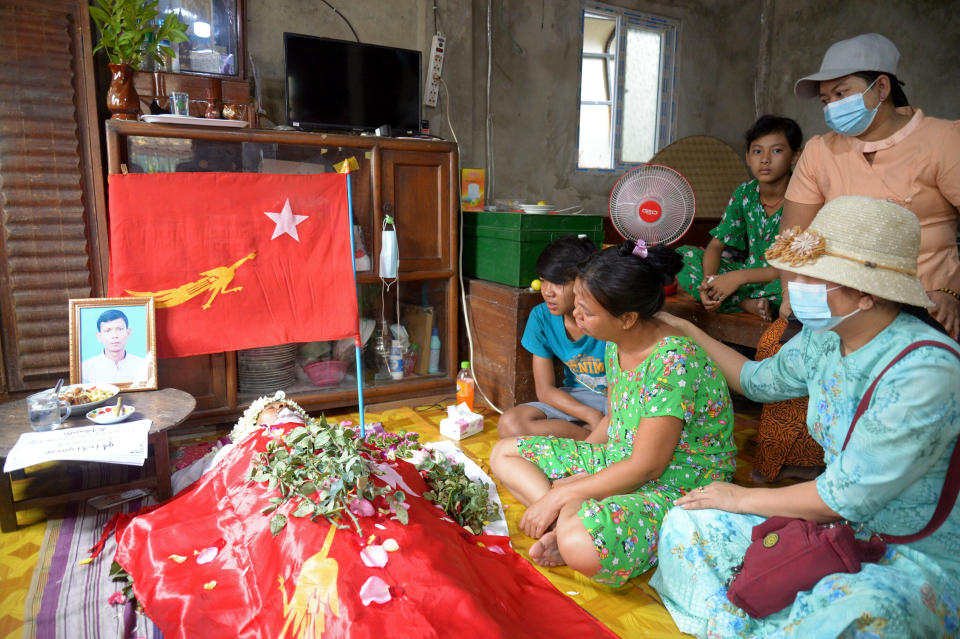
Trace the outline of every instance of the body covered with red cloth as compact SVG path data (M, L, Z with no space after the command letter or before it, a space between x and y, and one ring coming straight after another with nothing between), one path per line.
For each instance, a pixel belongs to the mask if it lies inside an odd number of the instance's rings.
M110 269L108 290L111 297L148 296L155 297L158 356L176 357L281 344L353 337L359 332L348 207L348 176L344 174L282 175L247 173L112 174L109 178Z
M397 485L407 491L409 522L406 526L388 515L360 516L361 535L347 518L343 529L334 528L325 520L292 517L275 538L270 531L270 516L260 513L278 493L248 480L252 456L265 448L270 435L260 430L244 439L193 486L156 509L134 517L118 533L117 562L132 576L137 599L167 639L188 638L347 637L357 639L391 637L615 637L608 629L560 592L510 547L508 537L472 534L449 519L442 510L420 495L428 489L414 466L406 461L386 462L402 480ZM365 563L360 554L372 545L393 549L392 539L398 543L382 567ZM381 584L381 603L364 601L376 596L372 581Z

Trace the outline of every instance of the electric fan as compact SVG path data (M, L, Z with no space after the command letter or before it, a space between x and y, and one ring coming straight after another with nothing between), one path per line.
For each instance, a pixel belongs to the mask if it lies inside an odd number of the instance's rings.
M664 165L646 164L630 170L617 181L610 195L609 206L611 221L618 232L626 239L633 241L642 240L649 246L674 243L689 229L693 221L695 209L695 199L693 191L688 182L680 173Z

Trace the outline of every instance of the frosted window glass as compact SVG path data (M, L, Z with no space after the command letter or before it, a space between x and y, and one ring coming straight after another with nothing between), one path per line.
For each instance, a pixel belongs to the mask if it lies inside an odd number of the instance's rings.
M590 105L582 104L580 110L580 122L578 148L578 166L582 168L609 168L612 164L610 139L611 133L611 108L606 105Z
M623 116L621 161L626 163L645 162L655 155L660 85L661 48L662 36L658 33L630 27L627 31L626 46L626 56L624 72Z
M605 70L609 63L606 59L592 58L583 58L583 65L581 83L581 101L610 101L612 98L610 90L611 86Z

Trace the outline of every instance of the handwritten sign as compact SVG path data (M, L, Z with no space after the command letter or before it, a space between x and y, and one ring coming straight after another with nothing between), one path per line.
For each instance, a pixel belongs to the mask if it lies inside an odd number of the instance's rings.
M72 460L143 466L148 452L147 439L152 420L139 420L121 425L100 425L22 434L7 456L2 472L9 472L44 462Z

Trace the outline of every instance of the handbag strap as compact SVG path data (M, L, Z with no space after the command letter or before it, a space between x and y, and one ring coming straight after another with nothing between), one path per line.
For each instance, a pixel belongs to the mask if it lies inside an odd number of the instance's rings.
M896 536L881 533L880 537L890 543L908 543L927 537L937 530L946 520L952 510L960 491L960 441L958 441L953 450L941 494L934 512L928 524L919 532L909 535ZM925 346L931 346L945 349L960 358L960 352L948 345L935 340L921 340L908 346L890 361L870 385L858 405L842 447L841 452L846 448L857 422L862 414L866 411L875 388L883 374L907 354L915 349Z

